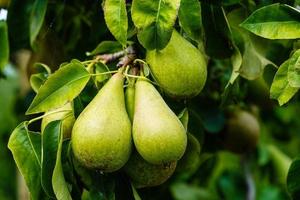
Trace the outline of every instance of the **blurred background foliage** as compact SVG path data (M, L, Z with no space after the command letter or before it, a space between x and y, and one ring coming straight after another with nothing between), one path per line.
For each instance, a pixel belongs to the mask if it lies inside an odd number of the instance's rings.
M250 81L241 77L228 89L223 91L231 75L232 67L229 59L212 59L209 63L208 81L201 95L189 102L188 107L190 115L189 130L202 143L201 164L195 171L177 174L161 186L137 191L143 200L152 199L196 200L203 199L226 199L230 200L251 199L251 195L256 192L256 199L263 200L280 200L289 198L286 190L285 179L281 179L282 174L287 172L291 159L300 155L300 121L299 114L300 110L299 95L295 96L286 106L279 107L276 102L269 99L269 88L277 68L269 65L265 68L263 75L256 79ZM0 0L1 13L8 9L7 20L10 53L9 62L4 68L1 74L0 85L0 200L26 199L19 176L10 152L7 148L7 144L10 133L17 124L25 118L24 113L34 96L34 92L30 89L29 82L30 75L36 72L33 66L36 62L46 63L54 72L60 64L75 58L81 60L86 59L86 53L94 49L103 40L115 40L106 27L100 1L96 0L49 1L44 23L34 45L30 44L29 32L30 22L29 17L35 0L13 0L9 1ZM231 153L223 149L220 140L220 132L224 127L226 117L224 107L229 108L230 106L239 107L250 111L259 119L261 130L259 145L254 153L242 156ZM271 43L265 39L253 36L255 44L263 50L266 57L278 66L286 59L296 44L299 49L300 44L281 40ZM236 7L235 3L241 3L253 10L279 1L271 0L223 0L226 7L227 14ZM165 99L177 113L183 108L182 104L166 97ZM299 6L299 1L282 0L278 2ZM32 130L39 130L40 124L33 125ZM124 196L119 198L127 199L124 191ZM142 48L139 54L144 55Z

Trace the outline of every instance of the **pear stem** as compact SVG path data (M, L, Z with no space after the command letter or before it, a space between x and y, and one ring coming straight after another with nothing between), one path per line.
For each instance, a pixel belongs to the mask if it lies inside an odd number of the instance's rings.
M99 76L107 74L117 73L119 71L117 70L113 70L115 71L104 72L102 73L90 74L90 76Z
M95 61L95 59L91 59L93 60L88 60L80 62L83 64L87 64L91 63Z
M152 81L144 76L138 76L125 73L123 73L124 75L132 78L139 78L147 81L155 85L160 87L160 85L155 82Z
M134 63L138 63L138 62L148 66L148 65L144 60L140 59L135 59L133 63L136 64Z
M128 64L125 70L124 75L127 74L128 74L128 72L130 68L130 67ZM125 76L128 83L132 82L131 81L129 77L127 76Z
M28 125L45 117L52 114L62 112L68 112L72 110L58 110L60 111L54 110L54 111L50 111L41 116L34 118L28 121Z

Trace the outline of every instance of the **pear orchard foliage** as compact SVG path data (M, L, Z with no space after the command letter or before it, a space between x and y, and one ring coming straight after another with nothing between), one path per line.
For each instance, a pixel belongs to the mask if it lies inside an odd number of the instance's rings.
M300 85L299 65L300 61L300 1L224 0L213 1L181 0L155 0L151 1L135 0L76 1L72 4L66 1L11 0L10 4L0 4L8 9L8 19L0 21L0 72L5 76L5 67L14 53L23 48L31 49L35 55L30 62L30 84L35 94L25 114L34 116L18 125L10 135L8 146L29 190L30 198L34 200L49 199L67 200L72 199L173 199L178 200L215 199L300 199L300 166L298 158L292 162L291 157L296 157L300 152L296 147L300 144L299 134L291 134L285 126L289 122L292 132L299 132L299 122L289 113L300 108L297 102ZM280 143L278 138L290 142L288 148ZM287 103L287 108L294 106L290 111L284 110L279 106ZM59 53L49 59L52 50ZM289 133L280 136L279 129Z

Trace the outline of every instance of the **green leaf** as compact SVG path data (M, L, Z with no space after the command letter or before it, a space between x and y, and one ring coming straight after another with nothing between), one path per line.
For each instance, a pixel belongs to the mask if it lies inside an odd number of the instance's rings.
M275 180L280 184L284 186L286 185L286 182L288 174L289 169L291 165L292 161L288 155L287 155L283 152L274 144L270 144L266 145L267 149L274 171L274 180Z
M298 158L292 162L292 163L289 169L288 175L287 178L287 187L288 191L292 197L295 200L300 198L300 184L299 186L300 178L300 159Z
M124 46L126 46L127 37L128 21L126 7L126 1L124 0L105 0L104 5L104 15L107 26L110 31L119 42Z
M283 4L277 4L279 3L266 6L261 8L252 13L241 25L242 27L255 34L265 38L272 39L293 39L300 38L300 11L290 6Z
M229 81L227 85L226 84L226 88L227 88L229 84L233 84L235 80L236 80L239 75L239 71L241 67L242 63L242 56L239 50L235 45L234 47L235 51L234 52L232 56L231 55L232 71L231 76Z
M133 191L134 200L141 200L141 198L138 193L136 189L135 188L131 182L132 193Z
M41 63L35 63L34 66L33 66L36 71L40 73L51 74L51 70L50 67L45 64Z
M300 49L296 51L289 60L288 76L288 80L289 84L293 87L300 87Z
M36 96L33 100L31 104L26 113L27 114L31 114L48 111L57 108L74 99L83 89L89 80L90 75L84 67L80 62L72 62L61 68L51 75L48 79L40 88Z
M173 29L174 24L177 16L177 12L180 4L180 0L155 0L151 1L139 0L133 0L131 14L132 12L132 19L135 25L138 29L138 39L143 46L148 50L158 49L159 50L164 48L168 43L171 37Z
M239 26L238 26L243 20L246 16L246 10L240 8L234 10L227 15L227 17L231 27L234 42L234 46L236 46L240 52L242 56L242 64L238 72L239 72L242 77L249 80L253 80L259 78L263 73L265 66L270 65L277 66L266 57L270 51L269 52L269 48L265 48L271 46L271 41L257 36L250 33Z
M201 3L201 7L202 21L203 26L205 35L205 50L207 54L211 57L221 59L228 58L232 55L234 51L231 39L231 31L226 17L225 12L221 6L217 6L210 4L205 3Z
M95 66L95 73L101 73L108 72L109 70L108 66L103 63L99 62L101 63L97 63ZM103 83L103 82L111 77L111 74L104 74L102 75L96 76L95 80L97 80L95 81L99 83Z
M39 89L47 79L47 78L44 74L40 73L36 74L31 75L30 80L30 84L33 90L37 93Z
M30 193L32 200L40 200L43 193L40 180L41 180L41 134L29 131L28 132L27 126L28 122L23 122L17 126L12 133L9 139L8 146L12 153L15 161L19 170L23 176Z
M46 193L50 196L54 196L54 193L52 185L52 176L54 168L55 167L58 148L60 137L59 139L61 127L62 124L61 121L53 121L48 124L45 128L43 132L42 139L42 159L41 163L42 167L41 182L44 189Z
M0 72L8 62L9 58L9 51L8 34L7 25L5 21L0 21L0 54Z
M299 88L293 87L290 86L288 80L288 74L289 60L287 60L281 65L276 73L271 86L270 93L270 98L275 99L277 99L279 103L279 105L282 105L286 103L295 95Z
M34 66L34 67L39 73L31 75L30 78L30 84L33 90L37 93L39 89L44 83L47 79L47 77L51 74L51 70L47 65L40 63L36 63Z
M183 125L186 131L188 130L188 126L189 116L188 110L189 109L185 108L177 115L179 116L177 116Z
M56 131L57 135L58 149L57 148L56 161L55 166L53 171L52 182L53 188L55 195L58 200L72 200L72 198L70 192L68 188L67 182L65 180L63 172L61 155L62 151L63 136L62 131L61 122L59 121L57 121L53 123L59 123L59 131Z
M176 184L172 184L170 189L173 197L174 197L175 200L196 200L201 199L210 200L214 200L219 199L217 196L207 189L205 188L198 187L184 183L174 183Z
M34 4L32 8L30 19L30 41L32 47L33 45L33 44L42 26L46 12L47 8L48 0L35 0Z
M99 54L108 53L112 53L122 50L122 46L119 42L115 41L102 41L102 42L97 45L97 46L93 51L89 52L86 53L87 56L91 56Z
M30 39L29 35L30 31L30 17L33 5L35 0L10 0L8 13L7 18L7 24L9 28L9 37L14 39L9 40L10 50L12 52L13 52L17 50L25 48L26 49L30 48Z
M178 16L179 18L180 24L183 29L188 35L190 37L194 40L198 42L202 41L201 40L201 11L200 2L197 0L181 0Z
M259 52L250 39L244 39L244 51L242 57L242 64L239 71L240 75L245 78L249 80L253 80L257 78L262 75L264 68L269 64L274 65L274 64L262 55Z

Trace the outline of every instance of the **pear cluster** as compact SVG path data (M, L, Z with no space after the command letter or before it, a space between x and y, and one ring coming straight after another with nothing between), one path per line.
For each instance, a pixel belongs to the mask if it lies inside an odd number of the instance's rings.
M163 99L160 94L147 78L143 77L138 78L134 84L129 84L125 93L123 88L124 82L124 74L120 71L111 77L94 98L81 113L76 120L73 127L71 139L73 153L75 158L81 165L91 169L95 169L104 172L113 172L123 168L130 178L133 183L136 187L146 187L159 185L167 180L174 172L178 161L182 158L186 150L187 144L187 135L186 130L176 115L168 106ZM206 80L206 64L203 55L192 45L174 31L171 39L166 48L159 52L147 52L147 61L150 65L151 71L154 78L160 85L163 91L172 97L185 98L197 95L202 89ZM178 51L178 46L181 46L182 52Z
M169 108L153 85L144 78L138 79L134 87L129 87L125 93L129 103L125 103L125 96L123 88L124 80L124 76L120 71L111 77L111 78L78 117L74 124L72 134L72 148L76 159L84 166L91 169L96 169L105 172L111 172L121 169L127 162L131 154L133 147L133 142L136 149L132 157L132 161L128 162L128 166L132 165L133 167L125 167L125 169L129 169L128 174L135 167L141 167L148 172L153 170L166 175L160 181L147 179L139 185L155 185L165 180L174 172L177 160L181 158L185 151L187 143L187 137L185 129L180 121L170 108ZM126 104L128 110L134 109L133 116L133 122L131 122L126 108ZM130 164L138 162L141 164ZM131 95L135 98L130 99ZM128 106L132 104L135 106Z

